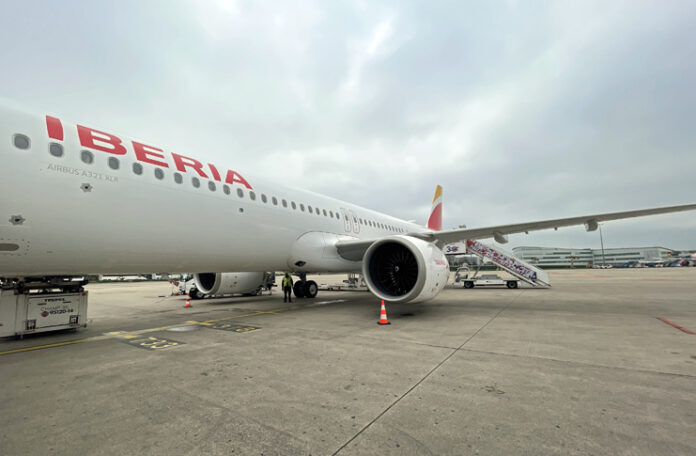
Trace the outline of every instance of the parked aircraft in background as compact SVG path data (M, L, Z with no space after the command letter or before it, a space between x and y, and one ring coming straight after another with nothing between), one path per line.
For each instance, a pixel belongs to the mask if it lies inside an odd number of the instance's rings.
M588 231L596 230L599 222L696 209L696 204L636 210L477 228L442 230L442 189L438 185L426 227L339 200L300 189L291 189L241 172L234 164L214 163L200 156L184 155L141 140L135 140L84 124L72 124L52 115L34 115L2 107L0 111L0 246L0 274L6 286L19 286L23 281L80 276L88 274L121 274L144 271L196 271L196 288L205 293L234 293L260 278L264 271L290 271L299 277L294 288L298 296L315 297L318 285L306 275L321 272L362 272L369 290L377 297L394 302L422 301L433 298L444 288L450 272L442 246L462 240L492 238L504 244L509 234L584 224ZM182 217L170 208L172 200L194 211L196 218Z

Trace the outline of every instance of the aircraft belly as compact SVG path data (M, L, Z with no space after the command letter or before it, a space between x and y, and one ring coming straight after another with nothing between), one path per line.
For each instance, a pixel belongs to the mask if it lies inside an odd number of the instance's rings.
M287 266L290 270L298 272L347 272L360 271L361 266L361 262L349 261L344 259L339 256L335 245L339 240L354 239L354 237L319 231L313 231L302 234L293 244L288 259Z

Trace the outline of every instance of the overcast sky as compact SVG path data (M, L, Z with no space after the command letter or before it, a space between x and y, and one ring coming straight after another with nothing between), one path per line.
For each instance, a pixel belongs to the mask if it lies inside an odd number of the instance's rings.
M338 198L425 224L436 183L444 186L444 226L450 228L464 223L470 227L696 202L696 1L451 1L299 1L57 1L3 0L0 4L0 96L32 109L128 135L173 151ZM604 227L605 247L662 245L667 247L696 249L696 212L607 223ZM599 247L599 235L579 228L510 236L510 245Z

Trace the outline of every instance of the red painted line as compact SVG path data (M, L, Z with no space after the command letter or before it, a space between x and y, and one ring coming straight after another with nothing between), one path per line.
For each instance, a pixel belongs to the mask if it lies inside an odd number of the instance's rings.
M670 321L665 318L659 317L657 317L657 319L667 324L688 334L694 335L695 333Z

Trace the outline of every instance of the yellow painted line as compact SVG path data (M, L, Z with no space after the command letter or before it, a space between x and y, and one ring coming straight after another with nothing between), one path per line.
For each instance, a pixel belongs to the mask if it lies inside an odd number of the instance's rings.
M127 334L141 334L154 332L167 330L183 326L180 322L179 324L177 324L165 326L154 328L150 328L139 330L129 331L125 333Z
M31 351L49 348L61 347L62 346L71 345L79 343L96 341L100 340L104 340L112 338L111 336L96 336L87 338L55 343L29 347L27 347L10 350L0 352L0 355L3 355Z
M190 320L183 324L176 324L154 328L150 328L132 331L112 331L100 336L87 337L87 338L55 343L15 349L0 352L0 356L9 354L33 351L42 349L53 348L86 342L90 342L120 338L131 339L144 334L166 330L183 326L187 324L191 325L210 326L217 322L232 320L262 315L275 315L287 311L313 307L313 303L306 305L298 305L264 311L258 311L248 314L236 315L215 319L208 320L201 322Z

